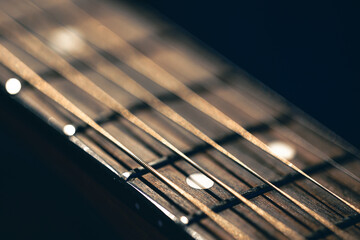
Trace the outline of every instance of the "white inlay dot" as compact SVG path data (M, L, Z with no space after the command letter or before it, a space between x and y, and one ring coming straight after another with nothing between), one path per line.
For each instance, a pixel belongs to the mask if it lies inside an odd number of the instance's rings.
M51 33L50 44L54 49L64 54L79 53L81 52L84 46L84 44L83 40L79 37L77 36L81 34L73 27L68 27L67 29L63 28L60 28L55 30Z
M191 187L195 189L208 189L212 187L214 183L212 180L203 174L201 173L196 173L192 174L186 178L186 183Z
M183 224L188 224L189 222L188 218L186 216L182 216L181 215L180 220Z
M75 134L76 130L76 129L73 125L69 124L67 126L66 124L63 128L63 131L66 135L71 136L73 136Z
M296 153L296 152L295 148L284 142L280 141L274 141L268 144L268 145L272 151L274 153L278 156L282 157L288 160L289 160L293 159Z
M6 81L5 86L5 87L6 90L9 94L14 95L20 92L22 85L21 87L21 83L18 79L14 78L10 78L10 79Z

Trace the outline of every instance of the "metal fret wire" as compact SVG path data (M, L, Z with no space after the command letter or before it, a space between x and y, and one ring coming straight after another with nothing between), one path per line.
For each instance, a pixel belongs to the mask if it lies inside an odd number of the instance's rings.
M279 120L275 120L279 123L271 128L276 129L277 126L282 126L284 129L278 129L278 133L289 140L294 142L300 146L323 160L328 162L333 166L355 180L360 182L360 178L353 173L349 170L342 166L337 163L327 154L318 148L314 146L304 138L288 127L282 125L282 124ZM318 134L327 139L331 142L337 145L341 148L359 158L360 154L357 152L358 150L351 146L346 146L343 144L338 143L332 139L328 139L324 134L319 133L312 127L305 123L302 123L302 121L295 118L293 119L299 123L299 124L303 125ZM208 92L210 88L215 87L207 85L199 87L196 83L194 86L189 86L189 88L198 93L204 91ZM45 77L49 76L58 75L56 71L49 69L43 73L39 73L40 76ZM267 113L270 118L274 119L270 112L265 109L260 107L257 104L252 106L259 109L262 111ZM253 98L266 104L263 100L250 92L246 92ZM136 111L138 107L141 108L147 107L148 105L141 103L134 106ZM232 103L234 102L229 101L222 96L218 95L219 97L233 106L238 107ZM217 78L221 79L224 83L229 84L229 79L224 80L222 76L217 75ZM166 95L166 100L173 100L173 96L168 94L164 94L164 98ZM79 66L82 70L83 68L87 69L91 66L84 65ZM162 101L163 96L156 97ZM118 59L114 59L115 62L119 62ZM280 130L286 130L286 133L284 133ZM128 110L132 111L131 106ZM251 116L250 112L246 113ZM269 104L267 107L271 107ZM226 70L225 74L228 72ZM217 83L212 85L217 85ZM216 96L218 94L215 92ZM76 60L74 64L76 64ZM206 89L202 88L205 87ZM288 136L291 135L291 137Z
M18 44L22 48L43 62L56 70L73 83L86 92L113 110L120 114L129 121L157 140L161 143L180 156L190 164L232 194L238 198L254 211L265 219L277 229L287 236L298 239L302 239L303 237L288 227L283 223L273 217L237 192L232 188L226 184L192 160L152 129L121 105L114 99L73 67L64 59L54 52L37 38L6 15L0 16L7 21L7 27L11 26L10 30L5 28L4 30L11 36L12 40Z
M265 193L272 189L265 184L246 191L244 196L250 199ZM219 212L232 207L240 203L233 198L224 201L210 208L216 212ZM294 172L285 176L281 179L273 183L277 185L277 186L281 186L299 179L304 176ZM148 163L157 169L165 165L170 164L179 159L176 155L171 155L160 161L155 161ZM324 170L331 165L327 162L323 162L321 163L303 170L308 173L313 173ZM140 169L140 171L136 171L132 174L126 179L138 178L142 176L148 172ZM224 143L228 142L228 138L231 142L237 135L229 135L216 141ZM209 148L209 145L199 144L192 149L199 149L200 152L202 152ZM349 154L348 154L336 160L344 162L351 160ZM192 155L198 153L198 151L189 150L185 155ZM194 216L189 216L189 224L193 222L193 217ZM246 184L244 181L235 174L234 176L238 179ZM217 208L220 206L225 203L226 208ZM249 127L252 129L258 129L258 127ZM231 175L232 174L231 170L227 169ZM283 211L281 206L276 206ZM332 209L328 205L324 205L330 209ZM299 219L293 217L297 222ZM268 197L262 196L266 199ZM337 211L331 210L335 213ZM269 122L267 125L271 125ZM260 126L260 130L262 129ZM230 136L234 136L230 138ZM289 213L287 213L290 217ZM250 186L249 184L246 185ZM305 189L302 190L306 191ZM195 216L199 215L194 215Z
M309 180L360 214L360 209L356 207L333 192L308 175L299 168L289 161L273 152L268 146L253 135L214 106L198 95L176 78L140 52L130 45L124 40L96 19L92 17L74 3L70 2L65 3L71 5L71 9L76 9L76 14L84 19L81 23L83 32L85 32L88 38L88 41L94 41L98 47L108 50L112 49L111 53L121 59L127 64L146 76L150 79L178 96L199 110L223 125L233 131L239 134L253 144L271 156L280 161L289 167L303 175ZM99 36L103 36L100 43Z
M139 164L150 171L152 174L172 188L198 208L205 213L216 223L236 239L250 239L247 235L237 228L231 223L219 215L215 213L209 208L191 195L182 189L163 175L135 155L119 141L87 115L78 108L54 88L34 72L26 65L17 58L3 46L0 43L0 61L6 66L25 80L27 81L40 91L59 104L67 110L92 127L92 128L118 147Z
M166 194L163 193L158 191L158 190L154 185L142 178L142 174L140 177L139 175L139 179L147 185L161 196L167 200L165 201L167 201L173 205L179 210L185 213L186 214L188 214L189 213L180 206L174 202L169 198L167 198ZM240 214L240 212L234 209L234 211L233 212L246 221L254 227L260 231L267 236L268 236L268 233L265 231L259 226L253 222L248 218L244 218L244 215ZM198 223L199 225L208 231L209 229L199 222ZM158 167L152 164L152 162L148 163L157 170ZM180 171L184 176L187 176L186 172ZM110 154L112 153L105 150L108 154ZM190 225L191 219L190 217L189 221L190 219L189 223ZM101 146L101 143L97 143L100 144ZM129 178L126 179L129 180ZM213 207L210 208L213 209ZM92 140L95 141L97 140Z
M186 129L191 133L198 137L212 146L226 156L232 159L235 159L235 156L234 156L214 141L207 136L194 126L181 116L175 112L156 97L123 72L109 61L107 60L90 47L87 45L85 45L84 50L90 57L85 58L81 56L76 56L76 53L72 54L79 59L84 59L82 60L95 70L96 70L105 77L113 82L136 97L141 99L149 105L179 125ZM336 167L335 162L330 162Z
M341 165L337 163L327 154L318 148L314 146L304 138L288 127L283 125L279 120L275 119L275 117L271 115L271 113L264 108L257 105L251 106L257 108L261 111L267 113L269 118L274 119L277 123L272 126L272 129L276 129L277 126L281 126L283 129L277 129L277 133L278 133L283 137L295 143L316 156L327 162L350 177L359 182L360 182L360 178L350 171ZM207 86L203 86L198 90L193 90L199 93L201 91L209 92L214 86L205 85ZM233 102L227 99L220 95L215 92L218 97L227 102L232 106L237 107ZM170 97L169 100L172 100L172 95L166 94L163 96L156 96L159 100L163 101L162 98L166 97L165 101L168 101L168 96ZM347 149L346 151L351 153L359 159L359 154L354 150ZM57 73L52 70L39 75L41 76L50 74L51 75L57 75ZM148 106L142 103L135 105L133 110L137 110L138 107L141 108ZM253 98L265 104L267 102L263 102L262 99L248 92L251 96ZM196 85L188 87L191 89L200 88ZM246 113L255 119L255 117L249 112ZM229 79L223 82L229 85ZM133 106L128 109L132 111ZM220 79L223 78L220 76L216 76ZM282 130L286 130L285 134ZM340 146L341 148L345 148L344 146ZM86 66L87 69L90 66ZM228 90L234 90L229 88ZM269 104L267 107L271 107ZM338 146L339 144L334 143ZM298 122L301 124L301 122L297 121Z
M312 144L295 132L286 126L280 125L281 123L277 120L275 118L266 108L262 107L258 104L252 104L252 108L257 108L259 111L267 113L267 116L274 120L278 123L271 126L272 129L276 129L276 127L281 126L282 128L277 131L281 136L286 138L294 142L321 159L328 162L336 168L355 180L360 182L360 178L350 171L344 167L337 163L327 154ZM250 92L246 92L254 99L255 99L263 104L267 104L260 98L259 98ZM223 100L235 107L238 107L227 99L220 96ZM233 92L234 95L237 92L231 87L233 85L228 85L231 86L227 90ZM255 118L255 116L249 111L247 111L247 114ZM248 99L244 98L246 102L246 100ZM271 107L270 105L267 107Z
M236 158L223 148L217 144L204 134L198 129L183 118L149 92L119 69L95 51L88 47L86 51L91 58L82 59L101 74L127 91L133 95L141 99L158 111L170 119L186 129L215 148L222 153L232 159ZM332 164L337 168L343 171L347 174L352 177L356 180L360 180L353 174L335 162L327 156L325 160L329 161L331 165ZM317 155L319 156L319 150L312 149L312 152L317 151ZM121 81L119 81L119 76L121 76ZM76 57L81 58L81 55Z
M128 178L127 179L128 181L134 178L134 177L139 178L142 182L143 180L142 176L147 172L144 168L144 171L141 171L139 176L132 176L132 175ZM152 164L152 162L148 163L156 169L160 167L158 164ZM157 190L156 186L155 188L151 187L153 186L150 182L145 183L150 186L155 192ZM256 226L252 223L248 221L251 219L244 219L258 229L262 227L259 226ZM193 217L189 216L189 225L192 221L192 218ZM236 200L236 204L233 204L229 207L231 207L235 205L239 203L240 201L238 200L237 202ZM239 215L239 217L243 217L242 215L240 216L238 210L237 212L236 210L235 214ZM177 204L173 202L174 206L179 209L179 207ZM217 210L212 207L210 208L217 212L218 212ZM167 162L166 165L170 164L173 162L171 161L172 162ZM264 196L262 196L266 199L268 197ZM283 209L279 206L276 207L278 207L281 209ZM178 156L176 155L171 155L174 156ZM244 181L242 180L240 179L240 181ZM266 232L261 231L264 233ZM97 144L102 144L100 143L99 143ZM186 175L185 175L183 176L188 176ZM162 194L161 194L162 196L164 195ZM235 198L234 198L232 199L237 199ZM206 149L205 147L204 150ZM231 208L229 209L232 210ZM207 144L206 146L208 146ZM110 152L109 154L111 154ZM155 162L157 162L156 160ZM232 202L234 202L233 200Z
M221 208L221 203L210 208L217 213L225 209L230 208L238 204L240 202L233 199L235 198L233 198L231 199L226 200L226 208ZM256 187L253 189L258 189L260 190L253 193L252 189L250 189L244 193L249 200L250 199L266 192L272 189L268 188L265 192L262 190L265 185L261 185L263 186ZM236 139L238 135L237 135L232 134L227 136L222 139L216 140L216 142L223 142L221 143L229 142L228 140L232 141ZM113 113L108 116L103 118L100 118L97 122L98 124L110 121L111 120L115 120ZM133 174L129 177L132 178L136 177L136 178L140 177L144 174L148 172L146 171L141 171L139 172L135 171L137 172ZM196 149L201 148L201 152L204 150L208 149L208 145L200 144L200 145L193 147ZM166 159L159 162L155 164L149 163L152 166L156 169L160 167L159 163L160 165L164 161L168 162L167 157ZM317 168L316 172L320 170L324 170L330 165L326 165L326 162L324 162L320 165L325 167ZM99 145L101 143L97 143L97 145L105 151L111 156L116 159L117 157L112 155L111 151L110 150L108 151ZM346 227L350 226L357 223L358 222L354 220L347 224ZM189 224L193 223L194 220L192 216L189 216ZM174 161L178 160L178 158L173 158L176 156L174 155L170 155L170 159L174 159ZM77 132L82 131L82 126L81 124L78 128L77 126ZM147 184L154 190L156 190L156 187L155 187L150 183ZM297 176L290 179L295 180L302 176L298 174ZM258 127L248 127L255 130L252 131L257 131ZM185 155L191 155L193 154L191 150ZM292 177L293 173L288 175L283 178L286 179L291 175ZM93 142L97 142L94 138L90 138ZM138 108L139 103L138 105L135 105L135 109L139 109ZM288 182L285 182L278 186L282 186ZM270 121L268 124L264 124L269 126L271 125ZM124 168L130 169L132 169L128 166ZM177 206L177 203L173 203L174 206ZM328 232L323 233L327 235L330 233ZM55 110L60 113L55 107L54 110ZM196 215L193 217L198 216L203 216L201 215ZM318 230L317 232L321 231L322 234L322 230ZM263 129L261 126L259 130ZM303 171L308 172L306 169ZM120 164L123 161L119 161ZM308 169L313 169L313 167L312 167ZM312 172L314 171L310 170L308 170ZM280 205L278 207L281 209ZM340 227L344 228L345 224L344 226ZM317 165L313 166L316 167ZM247 197L250 196L251 194L251 197ZM26 82L23 83L26 84ZM50 104L50 102L47 103ZM195 218L198 219L198 217ZM202 146L204 147L199 147Z
M255 226L257 225L253 223L252 224L250 219L244 219L247 221L260 231L265 234L266 234L266 232L257 226ZM153 186L149 181L148 183L145 184L149 185L149 187L155 191L157 190L157 188ZM238 201L235 202L233 201L230 202L234 203L228 206L231 207L239 203ZM220 211L215 207L211 207L212 210L218 213ZM193 217L190 216L189 219L189 224L193 223ZM151 164L151 161L149 164L153 166L154 168L158 168L156 166ZM61 112L54 107L54 111L55 110L60 113ZM175 206L177 206L178 205L174 202L171 203ZM200 226L204 227L204 229L208 229L204 226L200 224ZM111 154L112 153L107 151L107 153L111 155ZM238 210L234 213L239 214ZM171 202L171 199L168 199L166 200ZM244 217L243 215L239 215L239 217ZM112 115L108 115L111 116L109 117L113 119ZM162 193L161 196L166 197ZM103 119L101 119L100 122L103 122ZM116 158L116 156L113 156L113 158ZM281 209L281 208L279 205L278 207ZM130 169L128 166L127 169ZM97 140L93 140L91 141L95 141ZM182 211L185 213L183 209ZM50 104L50 102L47 103ZM122 161L119 162L122 163ZM141 176L140 179L142 179ZM238 135L233 135L236 136ZM77 132L79 132L78 130ZM206 149L205 147L204 149ZM264 197L266 197L265 195ZM327 234L329 234L328 232ZM221 140L220 141L221 143Z
M236 131L248 140L264 150L298 172L304 175L305 177L325 190L341 201L355 210L359 210L357 208L329 190L288 161L286 159L276 156L271 151L268 146L263 143L248 132L213 106L197 95L176 79L173 76L166 72L149 59L134 49L112 32L96 20L89 16L78 7L77 15L81 10L81 13L87 20L85 24L93 23L87 26L88 27L92 26L92 29L101 29L102 33L106 33L111 38L110 42L115 40L117 47L123 51L125 45L127 58L125 62L139 71L148 76L154 74L153 69L149 70L149 73L142 71L142 67L147 65L155 68L158 73L166 74L168 80L175 80L175 87L179 90L184 91L185 95L174 89L174 85L166 85L165 81L156 81L158 79L153 78L158 84L178 95L186 101L209 115L210 111L215 111L215 115L221 115L214 118L214 119ZM273 187L294 202L298 201L292 198L284 192L274 186ZM197 103L205 104L204 105L209 108L204 109L194 105ZM302 204L301 208L309 213L313 211ZM128 57L132 55L136 55L136 60ZM121 54L115 51L115 55ZM324 223L323 219L317 218ZM313 215L314 216L319 217L319 215ZM224 122L224 117L226 121ZM210 116L214 117L214 115Z
M168 118L173 121L212 146L226 156L232 159L237 158L234 156L199 130L185 119L170 108L131 78L114 65L99 54L90 47L86 45L86 49L83 50L91 57L85 58L74 54L78 59L81 58L95 70L96 70L105 77L124 89L136 97L141 99ZM342 167L331 159L327 159L330 163L350 176L355 176L350 174ZM119 81L119 76L121 76L121 81ZM239 161L238 159L235 160Z
M244 195L249 199L250 199L265 193L271 190L266 184L258 186L252 189L247 190ZM219 212L232 207L240 203L233 198L226 200L222 201L223 203L216 204L216 205L210 208L215 212ZM281 179L283 180L276 181L276 185L281 186L298 179L303 176L295 172L287 175ZM313 173L317 172L321 170L325 170L330 165L326 162L322 162L321 164L308 168L303 171ZM162 161L155 161L154 160L155 164L149 163L156 169L162 166L164 161L168 163L172 163L174 161L168 162L168 160L164 160ZM202 215L195 215L189 216L189 224L193 223L196 216L197 222ZM135 174L133 177L131 174L130 178L138 178L148 172L146 170ZM340 159L338 161L344 158L344 161L348 161L348 154ZM188 156L193 154L191 150L187 154ZM171 155L170 158L171 160L176 155ZM201 150L205 150L209 147L205 147ZM356 220L353 224L357 224ZM179 159L178 158L173 160L175 161ZM226 208L221 207L226 205ZM219 142L223 142L221 139ZM198 149L198 146L194 147ZM203 146L208 146L207 144ZM242 181L244 180L238 179ZM280 209L282 208L278 206ZM349 216L352 217L354 216Z
M113 114L110 114L108 117L102 118L97 121L99 124L99 122L103 123L104 122L108 122L108 118L110 118L109 120L110 122L110 119L114 120ZM239 203L238 201L232 201L235 199L229 199L232 204L227 207L231 207ZM219 212L218 208L216 207L211 207L215 212ZM77 126L77 132L81 131L82 127L82 125L81 124L78 128ZM189 224L193 222L191 215L189 219ZM158 168L157 163L156 165L152 165L150 161L149 165L150 163L154 168ZM149 182L151 188L154 190L156 190L156 188L151 187L152 186ZM143 173L139 176L147 172L142 171L138 173ZM104 150L105 151L109 154L111 155L111 152ZM222 140L218 140L215 142L223 142ZM208 148L204 148L204 147L200 149L206 150ZM230 135L235 137L239 135L233 135L234 134ZM136 175L138 174L134 175L133 177L140 177ZM237 139L232 137L231 140ZM327 168L322 168L320 169L324 170ZM330 232L326 232L327 236L329 233ZM115 156L113 156L113 158L118 158ZM258 194L254 195L255 197L256 196L258 196ZM138 107L135 107L135 109L138 109ZM173 202L174 206L176 206L175 202L174 204ZM93 139L92 141L97 141ZM347 224L346 226L351 226ZM127 169L130 169L128 166ZM253 195L251 195L252 197L249 198L251 198L253 197ZM267 124L265 125L269 125L269 126L271 125ZM226 139L229 137L225 137ZM26 84L26 82L23 83ZM257 127L254 128L257 129ZM121 160L120 163L122 163ZM308 172L305 170L304 170L304 171ZM139 105L134 105L137 106ZM197 148L199 147L194 147ZM189 154L191 155L190 152ZM175 161L177 160L176 158ZM279 207L281 208L280 205ZM354 224L356 223L355 221ZM226 142L228 142L227 140ZM270 190L269 188L268 190ZM319 229L318 231L320 231Z
M322 160L327 161L332 165L357 181L360 182L360 178L355 175L347 169L338 164L325 153L308 142L303 138L295 132L288 128L284 128L288 132L285 134L280 131L279 132L282 136L286 136L289 134L293 135L292 136L292 140L295 140L298 145L300 145L318 157L324 159ZM354 151L343 146L340 147L342 147L348 149L346 150L358 156L360 155ZM254 98L258 98L256 99L260 101L262 100L257 97L249 93ZM30 2L25 2L27 3L37 7L36 5ZM271 118L271 114L264 109L262 109L263 111L268 113ZM222 97L223 96L218 96L220 97L224 100L227 101L227 100ZM233 105L233 103L228 101L228 102ZM44 13L48 13L45 10ZM224 82L228 83L228 80ZM261 107L255 106L259 108ZM335 143L338 145L340 144ZM50 6L53 7L55 6ZM40 9L35 9L38 10Z
M313 131L337 145L356 156L358 157L356 158L360 158L360 155L359 150L352 146L348 143L347 142L345 143L340 141L342 139L336 139L340 142L333 140L335 139L330 139L328 135L321 133L323 132L318 132L315 128L321 128L321 126L317 124L314 126L307 121L305 123L303 118L301 121L300 119L296 119L299 123L307 127ZM46 9L50 9L55 7L58 6L59 2L52 2L52 4L48 4L46 7ZM169 32L173 31L171 29L167 29L166 31L165 29L165 33L171 31ZM27 12L26 14L20 15L20 17L23 17L27 15ZM61 3L65 3L65 1L72 1L70 0L65 0ZM54 73L52 69L50 72L53 73ZM4 37L0 35L0 38ZM228 82L228 79L226 79L226 82ZM302 111L298 109L297 109L297 111ZM311 120L314 121L314 119ZM329 131L328 129L327 132Z
M228 189L226 185L224 186L220 180L220 185L221 185L226 189L231 192L232 189ZM158 140L164 143L164 139L160 138L158 138ZM296 204L296 201L297 200L289 198L295 202ZM148 129L144 129L143 127L143 130L148 131L150 130ZM286 195L286 193L282 192L285 197ZM154 137L154 132L152 132L152 136ZM235 195L234 193L233 193L236 197L237 194L235 191ZM100 98L100 100L104 101L104 100ZM319 218L323 221L324 219ZM65 70L68 71L69 71L69 69ZM93 91L90 93L94 93ZM173 147L172 145L169 147ZM304 209L304 205L302 208ZM329 223L324 222L327 224ZM182 154L181 151L180 154ZM190 160L191 161L189 158L188 161ZM239 196L237 196L237 197L241 197ZM156 133L155 136L156 138ZM214 180L216 181L215 178ZM281 189L276 189L279 190ZM92 87L94 87L93 85ZM127 112L126 114L128 114ZM174 150L173 148L172 150ZM177 150L176 148L175 150ZM309 208L308 210L310 210ZM66 72L65 73L66 75ZM305 208L306 210L306 207Z
M248 197L246 198L250 199L263 195L268 192L272 190L268 185L264 184L249 189L243 192L243 196ZM219 212L227 209L239 204L238 200L234 198L230 199L229 199L222 201L222 202L211 207L214 211ZM290 174L286 175L282 178L273 182L276 185L280 187L290 183L292 183L296 180L300 179L303 176L295 172L295 176L294 174ZM311 168L305 169L306 172L310 172L314 173L327 168L322 164L315 168ZM201 215L201 213L198 213L193 216L195 217ZM237 176L238 175L232 173L236 178ZM332 210L334 213L338 214L336 211ZM331 209L328 205L324 205L326 206L330 209ZM157 166L153 165L151 165L155 168ZM298 187L303 190L306 191L305 189ZM191 223L191 218L190 221Z
M249 218L244 214L237 209L235 208L230 208L230 212L231 211L251 225L266 236L269 237L271 236L268 232L263 229L260 225L256 224ZM187 175L186 171L184 170L180 167L173 163L170 163L172 167L185 176ZM217 200L220 201L223 199L214 193L212 193L209 189L205 189L206 192ZM191 223L191 217L190 219L188 218L189 219L189 223ZM268 200L266 196L263 197ZM211 209L213 210L212 206ZM200 222L199 222L197 223L202 223Z
M103 57L90 47L87 45L85 45L83 51L87 53L88 57L81 56L76 54L77 53L71 54L78 58L80 58L94 69L107 78L133 95L141 99L158 111L179 125L186 129L191 133L203 140L229 158L239 160L233 155L207 136L181 116L172 109L166 105L151 93L144 88L114 65ZM260 213L266 220L272 223L274 227L283 232L284 227L282 223L279 226L279 221L274 221L268 214ZM256 211L259 210L249 206ZM46 38L48 36L43 36ZM65 30L64 28L61 30ZM286 232L283 233L287 234Z

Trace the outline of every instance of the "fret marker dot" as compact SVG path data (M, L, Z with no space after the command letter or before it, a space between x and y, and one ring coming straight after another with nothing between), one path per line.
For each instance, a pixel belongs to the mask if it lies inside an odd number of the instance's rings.
M187 223L188 225L189 221L187 217L185 216L181 216L180 219L181 222L186 225Z
M9 94L14 95L20 92L22 85L21 87L21 83L18 79L14 78L10 78L10 79L6 81L5 86L5 87L6 90Z
M51 35L50 44L54 49L63 54L80 53L82 50L84 46L82 39L78 37L79 33L75 28L71 27L67 27L67 29L61 28L58 29L53 31Z
M203 174L201 173L196 173L192 174L186 178L186 183L191 187L195 189L208 189L212 187L214 183L212 180Z
M69 124L67 126L66 124L63 128L63 131L66 135L71 136L73 136L75 134L76 130L76 129L73 125Z
M275 141L268 144L268 145L272 151L274 153L278 156L282 157L288 160L289 160L293 159L296 153L296 151L293 147L288 144L281 141Z

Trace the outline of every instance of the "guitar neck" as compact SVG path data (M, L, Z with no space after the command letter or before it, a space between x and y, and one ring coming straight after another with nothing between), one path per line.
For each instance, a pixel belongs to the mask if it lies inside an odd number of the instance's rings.
M65 135L70 143L89 155L89 160L99 163L115 176L121 185L129 187L138 193L138 200L127 204L140 215L144 214L144 201L163 216L154 219L152 224L162 231L169 223L180 227L189 237L202 239L237 238L226 226L232 226L251 238L283 238L294 236L317 238L337 235L341 237L358 236L360 187L358 151L329 132L246 73L206 48L162 18L153 14L149 9L136 7L131 4L106 1L47 1L36 0L27 2L21 1L0 1L0 43L25 66L33 71L34 75L24 74L24 68L18 71L3 60L0 66L0 80L7 92L14 95L13 100L30 109L48 127L55 129L59 135ZM35 87L43 80L58 92L52 96L45 88ZM75 107L66 107L60 96L68 100ZM122 147L104 133L108 134L121 143ZM84 115L94 122L84 121ZM170 184L158 176L169 179ZM273 222L285 225L280 228ZM36 75L41 81L34 81Z

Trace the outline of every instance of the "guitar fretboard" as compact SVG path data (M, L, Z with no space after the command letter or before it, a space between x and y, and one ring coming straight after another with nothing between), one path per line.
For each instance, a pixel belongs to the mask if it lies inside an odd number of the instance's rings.
M229 223L251 238L285 238L287 229L309 238L360 236L359 213L355 210L360 207L360 167L357 150L335 138L278 96L263 86L244 72L208 50L162 18L154 15L147 9L141 9L126 3L87 0L69 1L44 0L20 1L0 1L0 43L27 66L114 137L139 158ZM22 84L15 98L30 108L44 120L44 124L50 124L76 144L155 202L162 211L185 228L195 238L215 239L230 238L235 236L190 200L157 177L88 124L48 97L45 92L40 91L4 63L0 65L0 80L10 94L15 87L8 80L16 77ZM157 74L155 70L147 75L142 70L154 64L174 78L179 80L189 89L244 128L278 155L306 173L307 177L262 150L240 134L231 130L212 116L198 109L195 105L196 96L188 95L189 102L177 90L171 78L156 83ZM65 76L71 69L68 64L82 75L76 81L88 79L174 147L220 180L221 184L212 180L183 157L130 120L95 96L98 92L91 94ZM226 152L300 203L298 204L232 160ZM39 47L38 40L57 56L48 60L43 52L37 53L31 47ZM267 217L260 214L257 208L261 209L287 228L278 227ZM112 35L99 35L105 27L125 43L121 45ZM224 188L222 183L250 201L246 203ZM184 119L176 122L169 117L172 110L180 116ZM201 139L200 135L209 137L217 146ZM194 127L200 134L185 128L181 124ZM332 195L314 183L311 178L329 190ZM161 112L162 105L158 101L164 103L166 111ZM136 208L140 211L142 206L134 202ZM59 64L63 59L67 64ZM317 216L326 220L325 224ZM143 88L138 88L133 81ZM159 227L166 227L159 222ZM136 49L136 53L128 45Z

